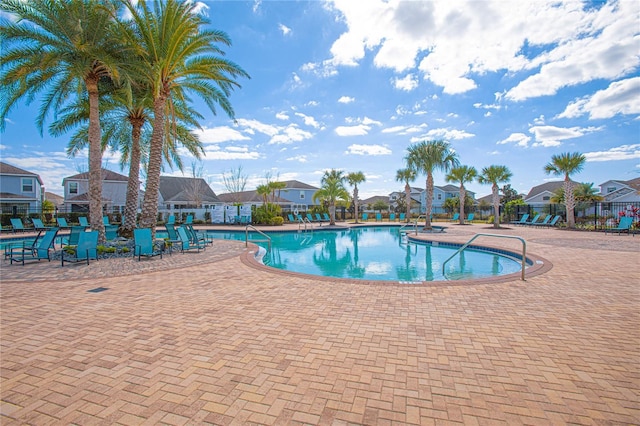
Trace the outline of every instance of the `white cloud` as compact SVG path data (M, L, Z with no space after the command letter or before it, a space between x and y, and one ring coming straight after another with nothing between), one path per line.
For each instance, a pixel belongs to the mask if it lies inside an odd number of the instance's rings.
M393 152L386 147L381 145L369 145L351 144L347 149L344 154L359 155L379 156L382 155L389 155Z
M340 103L346 104L354 102L355 100L354 98L346 96L343 96L339 98L338 101Z
M318 122L312 117L298 112L294 114L299 117L303 118L305 125L311 126L315 128L319 128L320 126Z
M297 155L299 156L290 157L285 160L288 161L293 161L301 163L305 163L308 162L307 156L305 155Z
M256 160L260 158L260 154L257 152L252 152L246 147L228 147L223 150L217 145L210 145L205 148L205 158L208 160Z
M395 88L401 90L408 92L413 90L418 87L418 82L417 77L413 74L408 74L402 78L392 78L392 82Z
M553 126L532 126L529 130L529 132L535 135L536 142L533 145L534 147L539 146L548 147L559 146L563 140L572 139L580 137L587 134L602 130L602 128L591 127L583 128L577 127L565 128Z
M279 133L273 136L268 143L271 144L291 144L296 142L300 142L304 140L309 139L313 136L311 133L306 131L299 128L294 124L290 124L290 125L283 129L279 131Z
M283 24L279 24L278 27L279 29L285 36L291 33L291 29Z
M336 127L335 132L340 136L360 136L368 134L371 127L366 125L361 124L354 126L340 126Z
M624 145L612 148L606 151L599 151L586 153L584 154L586 161L591 162L614 161L636 159L640 159L640 144L634 144L632 145ZM638 167L640 167L639 163Z
M510 135L510 136L503 140L497 142L497 144L501 145L502 144L514 143L515 145L523 147L527 147L530 141L531 141L531 137L528 136L522 133L514 133Z
M346 26L346 30L336 39L331 48L331 58L313 66L334 71L341 66L357 67L366 55L372 55L375 67L393 69L397 74L420 69L425 79L443 88L443 92L450 94L463 93L476 88L475 77L488 73L505 71L511 77L526 73L526 77L503 95L508 99L517 101L534 97L554 94L562 88L600 79L619 78L633 71L640 63L637 53L637 23L640 18L640 8L635 1L611 1L595 7L585 7L582 2L560 2L553 0L506 2L502 0L438 2L370 0L363 2L348 0L332 0L328 6Z
M413 137L409 140L412 142L418 142L424 140L436 139L453 140L459 140L474 137L475 135L466 131L462 130L442 128L433 129L422 135L417 137Z
M287 113L283 111L276 114L276 118L284 121L289 120L289 115L287 115Z
M590 119L605 119L613 117L618 114L640 114L640 77L636 77L614 82L605 89L598 91L591 96L588 96L570 103L562 113L558 115L558 118L573 118L588 114Z
M401 135L405 135L415 133L423 132L426 128L428 124L420 124L422 125L406 126L396 126L388 128L382 130L382 133L396 133Z
M224 142L234 141L249 140L250 138L238 131L227 126L220 126L218 127L197 129L192 132L200 138L200 141L204 144L214 144Z

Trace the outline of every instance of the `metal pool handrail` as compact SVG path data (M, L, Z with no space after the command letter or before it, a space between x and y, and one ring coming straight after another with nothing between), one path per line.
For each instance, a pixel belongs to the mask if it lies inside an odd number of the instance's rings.
M522 266L521 275L521 280L525 281L526 250L526 241L522 237L506 235L492 234L485 233L477 234L468 241L462 246L452 255L446 260L443 263L442 269L443 275L446 279L445 272L445 267L446 263L466 248L477 238L481 236L495 237L500 238L506 238L517 239L521 241L523 245L521 261Z
M271 248L271 239L268 235L254 227L253 225L246 225L245 230L245 248L246 246L247 248L249 239L248 238L249 230L250 228L254 231L265 237L265 239L257 239L251 241L253 242L267 242L268 244L268 249L270 252Z
M413 225L413 227L415 235L419 234L418 233L418 221L421 219L425 219L426 221L426 215L420 215L414 220ZM399 232L403 230L403 229L412 225L410 222L409 222L399 228Z

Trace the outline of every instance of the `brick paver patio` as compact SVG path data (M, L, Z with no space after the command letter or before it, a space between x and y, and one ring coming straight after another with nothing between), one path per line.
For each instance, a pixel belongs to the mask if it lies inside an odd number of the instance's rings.
M124 425L269 424L471 424L640 424L640 237L544 229L510 228L496 233L524 236L530 253L553 263L550 270L521 282L516 276L506 282L427 285L369 284L337 279L330 280L273 272L251 265L243 243L218 241L204 253L180 254L140 262L118 259L60 268L58 264L1 265L0 310L0 421L3 425L34 424ZM426 236L443 241L464 242L477 232L494 232L485 225L449 226L446 233ZM478 242L517 249L517 242L482 240ZM87 291L100 287L108 289L97 293Z

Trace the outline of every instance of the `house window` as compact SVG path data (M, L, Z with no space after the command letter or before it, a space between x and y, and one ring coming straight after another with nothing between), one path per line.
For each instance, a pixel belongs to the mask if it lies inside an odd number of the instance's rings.
M21 182L22 186L22 192L25 193L33 193L34 191L34 185L33 178L22 178Z
M617 188L615 187L608 187L607 189L607 193L610 193L616 191Z
M76 182L70 182L69 185L69 194L77 194L78 192L78 183Z
M549 201L550 199L550 197L548 196L543 196L543 201Z
M437 200L441 200L442 198L442 194L437 194Z
M300 199L302 199L300 200L305 199L305 193L301 192L300 195Z

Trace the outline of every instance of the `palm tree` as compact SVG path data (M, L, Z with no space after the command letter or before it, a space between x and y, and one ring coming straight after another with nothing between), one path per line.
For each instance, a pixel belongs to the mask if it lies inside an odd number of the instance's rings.
M405 168L397 170L396 175L396 181L405 183L405 188L406 214L406 221L409 222L411 217L411 191L410 182L412 182L416 179L417 175L416 171L410 168Z
M460 206L459 221L460 226L464 224L465 213L464 208L465 206L466 190L463 183L467 182L471 182L475 180L477 176L477 170L473 167L463 165L452 168L446 176L446 182L460 182L460 189L459 202Z
M329 204L330 218L330 225L335 225L335 219L336 201L339 200L348 201L349 195L344 186L345 178L342 171L333 169L325 172L321 181L321 188L314 193L312 201L321 200Z
M144 64L144 82L149 86L153 96L153 129L151 138L146 187L142 210L141 226L155 228L160 174L162 167L162 151L165 144L165 120L175 121L172 105L174 101L189 102L191 93L200 96L215 115L218 104L231 119L235 115L228 98L233 88L241 86L234 80L239 77L248 77L247 73L236 64L219 56L225 54L217 44L228 46L232 43L227 34L221 31L203 29L208 22L203 16L196 14L197 3L172 0L153 2L153 6L142 0L136 3L125 2L132 17L131 25L124 22L121 29L131 44L137 45Z
M571 229L575 228L575 219L574 215L575 201L573 189L573 183L570 178L570 175L581 171L586 161L585 156L577 151L573 153L565 153L552 156L551 162L545 165L544 169L547 174L553 174L557 176L564 175L564 186L567 227Z
M365 182L366 179L364 174L359 171L350 173L345 177L349 185L354 187L353 194L354 213L355 217L355 223L358 223L358 189L357 185L360 183Z
M512 176L511 171L506 166L498 165L492 165L482 169L481 175L478 178L478 182L482 184L492 184L492 197L494 213L494 228L500 228L499 209L500 205L499 188L498 184L508 182Z
M136 225L137 211L139 195L139 179L141 163L146 165L148 156L151 114L148 91L138 84L130 88L113 88L100 99L101 119L103 131L102 136L102 150L121 151L120 166L122 170L128 165L129 171L123 225L120 230L120 235L130 238ZM75 158L87 145L88 123L88 101L85 97L66 106L58 115L58 119L48 128L53 136L60 136L76 126L78 130L71 136L67 149L67 155ZM182 144L198 160L204 151L198 136L188 129L200 126L196 120L203 117L181 101L174 104L176 114L180 119L175 126L167 124L166 135L170 135ZM163 150L164 157L169 166L184 170L176 145L171 138L165 138L166 144Z
M433 173L437 170L447 172L453 167L457 166L459 163L457 155L451 148L449 143L444 141L439 140L437 141L424 141L409 147L407 156L405 158L408 168L415 170L417 172L425 173L427 177L426 182L426 212L425 229L431 229L431 217L433 200L434 184Z
M89 155L89 215L92 228L99 231L100 242L104 240L104 227L102 219L102 164L101 133L99 107L100 92L98 83L102 80L120 79L130 48L119 43L113 17L118 15L119 3L99 0L52 1L43 0L1 0L0 9L17 17L14 21L4 20L0 26L3 46L0 61L3 65L0 77L3 102L0 108L0 130L4 130L5 118L19 99L26 98L28 102L44 91L43 100L36 122L41 132L46 118L52 110L56 112L72 97L85 93L89 102L89 126L88 133Z

